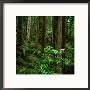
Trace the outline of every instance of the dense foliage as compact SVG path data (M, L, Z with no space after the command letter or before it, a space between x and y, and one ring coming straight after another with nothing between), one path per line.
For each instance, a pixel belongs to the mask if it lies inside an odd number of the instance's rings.
M17 16L16 19L16 55L16 73L19 74L74 74L74 16Z

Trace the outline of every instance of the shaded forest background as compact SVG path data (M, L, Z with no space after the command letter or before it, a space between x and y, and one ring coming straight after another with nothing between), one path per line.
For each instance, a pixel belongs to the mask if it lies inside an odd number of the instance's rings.
M19 74L74 74L74 16L16 16L16 73Z

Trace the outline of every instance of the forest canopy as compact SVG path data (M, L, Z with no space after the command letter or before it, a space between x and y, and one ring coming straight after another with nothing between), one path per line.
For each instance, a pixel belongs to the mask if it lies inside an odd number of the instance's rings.
M16 16L16 74L74 74L74 16Z

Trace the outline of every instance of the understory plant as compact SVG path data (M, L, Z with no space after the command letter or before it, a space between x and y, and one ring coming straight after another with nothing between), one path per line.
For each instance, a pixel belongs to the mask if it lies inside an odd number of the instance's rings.
M56 71L55 67L57 67L53 65L63 64L62 63L62 54L64 54L64 49L57 50L55 49L51 46L47 46L44 48L44 52L42 54L38 64L36 65L36 69L37 68L39 73L44 74L52 74L56 73L55 69ZM54 67L51 67L52 66Z

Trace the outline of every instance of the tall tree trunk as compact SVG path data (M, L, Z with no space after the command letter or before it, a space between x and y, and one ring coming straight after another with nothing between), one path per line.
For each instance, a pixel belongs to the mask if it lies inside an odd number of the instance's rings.
M53 17L51 15L51 29L52 33L51 37L52 47L53 45L53 22L52 24L53 20Z
M62 44L62 48L65 48L66 38L66 16L63 16L62 19L62 42L63 40Z
M66 28L66 16L64 16L62 17L62 40L63 42L62 42L62 48L65 48L66 40L67 38L66 38L66 30L67 28ZM62 60L62 73L64 73L65 70L65 67L64 67L65 66ZM62 55L62 58L65 58L65 53ZM65 51L64 51L65 52Z
M56 41L55 39L56 43L55 41L56 46L55 44L56 49L61 49L62 48L61 44L62 46L62 17L60 16L58 16L58 20L56 21L58 21L57 25L56 36Z
M23 45L22 40L22 17L21 16L17 16L16 18L17 20L17 22L16 26L17 24L16 28L17 26L16 31L16 38L17 36L16 43L16 49L17 57L21 55L22 53L22 43Z
M57 23L57 17L55 16L53 16L52 25L53 23L53 47L56 48L55 44L56 46L55 42L56 43L55 39L56 41L56 35L57 25L58 21Z
M46 21L46 17L44 16L42 16L42 50L43 50L45 46L45 41L46 43L45 39L47 38L45 38L46 26L45 25Z
M60 16L57 16L53 17L53 45L55 49L61 49L62 47L62 17Z
M62 16L57 16L55 17L54 15L53 20L53 45L56 50L57 48L57 50L62 48ZM56 65L57 71L58 73L62 73L62 70L60 64L58 64ZM60 55L59 57L61 57Z
M58 16L58 20L56 33L56 46L55 44L56 49L61 49L62 47L62 16ZM58 64L57 65L57 69L58 73L62 73L62 65ZM63 57L61 55L57 57Z
M23 51L23 59L26 59L24 57L26 56L26 52L27 42L27 25L28 17L27 16L23 16L22 19L22 42L23 40L22 45L23 49L22 47Z
M31 16L28 16L27 19L27 41L31 41L30 40L31 28Z
M38 40L39 36L37 35L39 35L38 30L38 16L35 16L35 32L36 38L35 36L36 41L35 39L36 43L36 47L38 47Z

